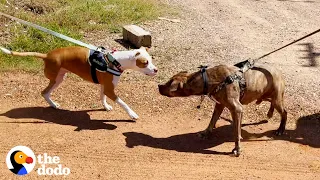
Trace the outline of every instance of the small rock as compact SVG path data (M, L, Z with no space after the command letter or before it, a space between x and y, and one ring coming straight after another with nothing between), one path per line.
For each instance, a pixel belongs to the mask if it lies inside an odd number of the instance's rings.
M88 22L90 25L96 25L97 23L95 21L91 20Z
M5 94L4 97L13 97L13 95L11 94Z
M181 21L178 19L170 19L162 17L158 17L159 20L164 20L176 23L180 23Z

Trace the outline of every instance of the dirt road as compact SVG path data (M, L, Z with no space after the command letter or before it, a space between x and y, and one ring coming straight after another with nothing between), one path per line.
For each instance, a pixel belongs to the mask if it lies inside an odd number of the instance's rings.
M17 179L7 168L4 159L10 149L15 146L22 145L30 147L36 155L45 153L60 157L62 166L72 169L67 179L254 179L320 179L320 82L319 73L320 33L301 42L261 60L261 62L277 66L284 74L287 86L285 100L289 120L286 135L279 137L273 136L272 131L279 126L279 118L278 114L265 124L268 102L258 106L250 105L245 108L242 149L242 154L238 159L229 154L234 146L229 120L230 116L229 111L224 112L210 140L199 139L196 133L206 128L212 113L213 103L208 100L204 102L203 108L199 110L195 108L200 100L196 97L171 99L160 96L157 91L157 84L165 81L174 74L182 70L196 71L199 64L208 64L212 66L222 63L233 64L250 57L255 58L319 28L320 10L320 1L306 1L300 0L284 1L272 0L268 1L220 0L167 0L166 2L179 11L180 24L161 20L149 22L142 25L153 33L153 43L152 54L160 71L158 76L153 78L129 71L123 75L117 89L118 95L140 115L138 122L131 122L123 110L113 103L114 111L105 112L100 104L98 87L83 81L73 76L69 77L54 94L53 98L61 105L62 111L49 108L39 93L48 83L40 69L38 74L18 72L0 73L0 137L1 141L0 156L3 160L0 164L0 179ZM115 40L121 35L106 34L98 37L89 34L87 40L92 43L123 49ZM40 166L36 165L35 170L24 179L45 179L34 172ZM58 176L47 176L51 179L62 179Z

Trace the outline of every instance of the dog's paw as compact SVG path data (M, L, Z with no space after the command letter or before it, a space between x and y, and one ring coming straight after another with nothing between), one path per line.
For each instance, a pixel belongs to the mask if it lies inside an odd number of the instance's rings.
M51 104L50 102L50 107L54 108L55 109L59 109L60 105L58 103L52 102Z
M241 153L240 147L237 148L237 147L233 149L232 152L235 156L235 157L239 157Z
M209 139L209 138L211 134L211 132L207 130L203 130L205 131L202 131L198 133L197 134L199 138L204 139Z
M140 117L135 113L136 112L131 111L128 113L131 119L136 120Z
M113 108L111 105L105 104L104 107L106 110L106 111L110 111L114 109Z
M273 111L271 111L269 110L267 114L267 116L269 119L273 117Z
M280 128L278 129L273 133L277 136L279 136L283 135L285 130L282 128Z

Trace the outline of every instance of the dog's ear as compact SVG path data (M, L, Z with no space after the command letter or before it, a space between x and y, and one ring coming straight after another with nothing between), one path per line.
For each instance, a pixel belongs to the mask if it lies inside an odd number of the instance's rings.
M178 89L179 86L182 90L183 86L183 83L184 82L175 80L171 83L169 91L170 89L171 92L179 90Z
M140 52L136 52L135 57L139 56L141 53Z

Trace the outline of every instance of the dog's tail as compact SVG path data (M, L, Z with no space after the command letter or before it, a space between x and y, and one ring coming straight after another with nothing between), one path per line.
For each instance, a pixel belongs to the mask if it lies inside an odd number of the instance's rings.
M47 58L47 54L40 53L36 52L18 52L10 51L10 50L0 46L1 51L5 53L5 54L9 54L15 56L31 56L43 59Z

